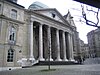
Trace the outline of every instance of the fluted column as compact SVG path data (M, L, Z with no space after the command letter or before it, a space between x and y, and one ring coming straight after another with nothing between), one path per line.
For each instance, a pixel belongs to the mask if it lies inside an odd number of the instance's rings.
M65 32L63 31L62 33L63 37L62 35L63 39L63 50L64 56L63 60L66 61L68 61L66 57L66 43L65 36Z
M48 33L48 45L49 49L48 47L49 53L49 60L52 61L53 61L51 51L51 29L48 25L47 35Z
M74 60L73 51L73 43L72 38L72 34L69 34L68 32L68 38L69 50L69 60L72 61L76 61Z
M40 61L44 61L43 54L43 30L42 25L39 25L39 59Z
M36 60L34 59L33 50L33 22L31 22L30 27L30 60Z
M59 35L59 31L60 30L56 29L56 34L57 44L56 42L57 46L57 57L56 61L61 61L60 54L60 46Z

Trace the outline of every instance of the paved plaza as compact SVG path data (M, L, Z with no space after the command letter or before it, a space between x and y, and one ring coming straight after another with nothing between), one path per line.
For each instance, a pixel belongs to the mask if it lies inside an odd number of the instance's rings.
M0 75L100 75L100 64L95 64L97 65L61 65L51 66L51 69L55 69L57 70L49 71L43 71L49 68L47 67L49 66L34 66L30 68L25 68L13 70L7 71L2 71L1 70Z

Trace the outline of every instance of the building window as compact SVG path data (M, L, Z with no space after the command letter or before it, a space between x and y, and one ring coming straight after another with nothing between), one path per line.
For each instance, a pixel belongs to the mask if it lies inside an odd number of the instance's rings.
M13 62L14 52L14 50L13 49L9 49L8 51L7 62Z
M17 19L17 10L13 9L11 11L11 18L16 19Z
M10 26L9 31L9 42L11 43L15 43L16 39L16 29L12 26Z

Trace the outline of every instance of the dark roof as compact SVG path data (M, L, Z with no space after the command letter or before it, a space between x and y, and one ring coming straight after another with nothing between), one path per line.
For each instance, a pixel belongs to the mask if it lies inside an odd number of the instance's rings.
M25 7L16 3L11 1L12 0L4 0L6 1L16 5L20 7L25 8Z

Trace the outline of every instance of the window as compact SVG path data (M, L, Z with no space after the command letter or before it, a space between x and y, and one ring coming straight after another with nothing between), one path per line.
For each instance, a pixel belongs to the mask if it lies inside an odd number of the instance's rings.
M9 49L8 51L7 62L13 62L14 52L14 50L13 49Z
M13 9L11 11L11 18L16 19L17 19L17 10Z
M10 26L9 31L9 42L11 43L15 43L16 39L16 29L12 26Z

